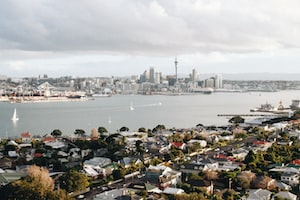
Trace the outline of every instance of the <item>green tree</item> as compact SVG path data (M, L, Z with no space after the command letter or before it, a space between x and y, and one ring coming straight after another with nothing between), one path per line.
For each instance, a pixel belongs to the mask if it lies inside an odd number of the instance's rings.
M58 129L56 129L52 131L51 134L53 137L58 137L62 135L62 132Z
M124 127L124 126L120 128L120 131L123 132L129 131L129 128L128 127Z
M142 127L138 129L138 132L141 132L146 133L147 132L146 128Z
M74 133L76 135L83 136L85 133L85 131L81 129L76 129Z
M139 155L143 155L144 151L145 153L145 147L144 149L143 142L141 140L137 140L135 144L136 148L136 152L137 151Z
M106 128L104 127L98 127L98 132L101 136L103 133L107 133L108 132Z
M155 127L157 131L158 130L165 130L165 128L166 130L165 125L162 125L160 124Z
M125 172L125 170L121 168L120 168L113 170L112 174L114 178L114 180L118 180L124 178Z
M28 168L27 172L27 176L23 179L15 181L11 183L0 189L1 199L11 199L34 200L39 200L43 199L52 200L58 199L63 200L67 200L72 199L66 194L65 190L60 189L55 191L54 188L54 180L50 177L47 169L33 165Z
M238 115L233 117L229 120L229 123L240 124L240 123L244 123L245 119Z
M87 176L86 175L76 171L72 170L70 170L64 174L59 178L60 186L63 189L70 193L71 192L81 191L85 189L89 186L89 180Z

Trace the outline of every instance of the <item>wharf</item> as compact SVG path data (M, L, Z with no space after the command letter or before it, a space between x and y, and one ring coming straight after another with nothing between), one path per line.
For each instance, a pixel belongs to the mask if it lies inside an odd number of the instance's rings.
M235 116L248 117L277 117L281 115L273 114L219 114L216 116L221 117L231 117Z

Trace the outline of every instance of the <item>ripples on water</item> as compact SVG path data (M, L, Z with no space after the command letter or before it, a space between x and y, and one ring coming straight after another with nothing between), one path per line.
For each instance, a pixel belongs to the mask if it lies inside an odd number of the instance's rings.
M128 127L132 131L142 127L153 129L157 124L162 124L169 128L188 128L193 127L200 123L207 125L224 125L228 124L228 118L224 117L218 117L217 114L248 114L251 107L257 107L267 102L275 106L279 105L281 99L286 108L290 105L292 99L298 99L300 96L300 91L282 91L280 92L260 93L256 92L246 93L214 93L210 95L201 94L197 95L169 96L152 96L130 95L123 96L118 95L107 98L97 98L94 100L82 102L72 102L34 103L20 104L0 103L0 137L18 136L23 132L28 132L41 135L48 133L55 129L60 129L64 135L70 135L77 129L83 129L89 134L92 128L98 128L100 125L106 127L110 132L114 132L124 126ZM16 108L20 119L14 123L11 119L14 108ZM131 101L134 110L130 109Z

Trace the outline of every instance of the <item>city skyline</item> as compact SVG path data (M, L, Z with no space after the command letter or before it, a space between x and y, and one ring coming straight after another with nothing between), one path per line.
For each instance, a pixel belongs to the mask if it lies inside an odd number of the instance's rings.
M56 2L47 0L39 1L30 0L25 3L17 0L10 1L6 0L0 2L0 64L0 75L5 75L11 77L31 77L46 74L53 78L66 75L91 77L100 76L120 76L141 75L146 68L154 67L164 74L175 74L174 59L178 59L178 75L190 74L194 68L201 74L272 73L278 74L283 73L292 75L300 72L298 56L300 52L300 29L297 25L300 21L300 14L298 10L300 2L292 0L244 1L231 0L226 2L219 0L207 1L203 0L195 1L188 0L136 1L119 0L112 2L103 1L77 2L62 1Z

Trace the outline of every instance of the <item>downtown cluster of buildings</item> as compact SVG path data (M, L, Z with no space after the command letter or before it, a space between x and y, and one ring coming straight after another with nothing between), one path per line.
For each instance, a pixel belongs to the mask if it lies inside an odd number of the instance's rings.
M109 77L87 78L75 78L68 76L57 78L50 78L46 75L30 78L13 78L1 77L0 82L0 96L42 96L47 95L48 97L55 96L63 96L74 95L70 92L77 92L76 96L80 90L82 96L104 95L121 94L167 94L190 93L206 92L207 93L223 88L223 83L222 76L218 74L210 78L204 80L200 80L198 72L194 69L188 77L179 77L177 75L171 75L163 76L161 72L156 71L155 67L150 67L150 69L145 71L139 76L134 75L130 77Z

